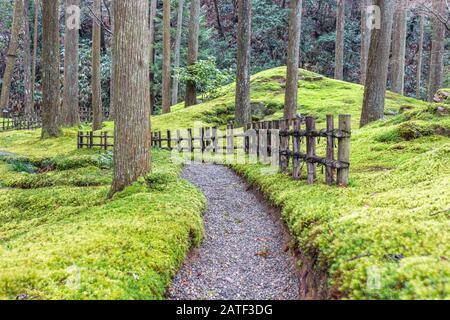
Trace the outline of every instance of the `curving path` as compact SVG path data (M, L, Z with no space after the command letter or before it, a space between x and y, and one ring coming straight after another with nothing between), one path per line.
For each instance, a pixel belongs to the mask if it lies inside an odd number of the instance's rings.
M248 189L247 184L229 168L208 164L193 164L186 167L183 172L183 177L198 187L205 195L208 201L208 209L204 216L205 230L205 239L200 248L194 250L176 277L168 293L168 299L210 299L217 300L240 299L273 299L278 300L299 299L299 281L294 259L288 251L287 237L282 223L270 207Z

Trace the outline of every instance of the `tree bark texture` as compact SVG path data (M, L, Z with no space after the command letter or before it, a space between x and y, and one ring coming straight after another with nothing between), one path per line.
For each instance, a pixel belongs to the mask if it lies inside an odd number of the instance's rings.
M101 26L97 18L101 20L101 0L94 0L93 14L97 17L93 17L92 40L92 77L91 81L92 95L93 129L94 131L102 129L103 113L101 93Z
M287 59L287 77L285 97L285 106L284 115L285 119L294 119L296 115L297 111L298 88L299 70L300 46L301 29L302 7L302 0L293 0L290 2L291 8L290 10L289 27L288 54Z
M373 0L362 0L361 3L361 51L360 64L361 68L360 73L360 84L364 85L365 84L367 69L368 54L370 45L371 33L371 28L368 27L367 12L368 7L373 4Z
M59 1L42 1L42 26L43 24L42 37L42 95L43 99L42 104L42 131L41 136L43 139L51 137L56 137L60 135L60 118L59 114L60 108L60 49L59 26Z
M391 81L392 91L399 94L404 95L405 62L406 56L406 44L407 22L407 13L404 5L403 1L397 1L397 4L394 15L394 23L393 27L391 69Z
M237 42L237 60L236 83L236 99L235 103L236 107L235 116L235 122L237 127L242 126L251 121L251 111L250 88L250 62L251 40L251 21L252 9L251 0L242 0L238 2L238 19Z
M372 30L371 44L369 51L367 76L366 80L363 105L360 123L363 127L373 121L383 118L384 114L385 99L387 79L389 63L389 57L391 45L391 37L393 21L393 17L395 0L376 0L375 5L379 6L381 15L381 28Z
M163 0L163 51L162 90L162 113L170 113L171 109L171 96L170 92L171 86L171 44L170 27L171 5L171 0Z
M24 67L23 65L24 73L24 114L31 114L33 109L32 90L32 58L31 45L30 24L29 22L30 18L30 0L23 0L23 17L24 39L23 45L24 55Z
M111 194L121 191L126 187L148 172L150 167L150 119L149 96L149 75L148 71L149 61L149 30L148 26L149 16L149 0L134 0L132 1L114 1L114 10L115 34L114 39L115 59L113 64L115 79L115 85L118 91L114 96L114 105L116 109L115 120L115 130L114 163L112 189Z
M73 127L78 126L80 122L79 111L79 99L78 95L79 89L78 84L79 44L79 30L73 27L70 23L66 23L65 29L64 42L65 49L64 52L64 82L63 105L62 110L63 124L68 127ZM68 17L74 13L70 11L70 6L80 6L80 0L65 0L65 8L66 22Z
M180 65L180 61L181 39L183 23L184 0L179 0L178 4L177 21L177 27L175 45L174 70L178 69ZM172 93L172 106L178 103L179 82L176 76L173 80Z
M9 44L7 53L6 64L2 85L2 89L0 97L0 112L7 109L9 104L9 98L12 78L15 64L17 56L17 51L19 43L19 35L22 24L23 10L23 0L16 0L14 6L14 10L11 31L11 36Z
M35 103L35 98L36 74L37 52L38 42L39 20L39 0L36 0L35 3L34 27L33 40L33 52L32 73L32 82L31 86L32 94L31 93L33 104Z
M344 66L344 49L345 41L344 43L345 31L345 0L337 0L337 6L336 29L336 41L335 64L335 79L343 80Z
M155 20L157 8L157 0L151 0L150 6L149 29L150 34L149 35L149 55L150 73L149 71L150 85L149 87L150 91L150 111L152 115L154 112L154 107L155 99L153 91L154 77L154 72L153 67L154 69L155 53L154 47L155 31Z
M428 85L428 101L432 102L437 91L442 88L444 73L444 62L445 43L444 41L446 29L444 24L436 17L432 17L432 27L433 31L431 51L430 60L430 69ZM433 11L439 13L445 12L446 8L445 0L432 0Z
M416 81L416 98L420 99L421 97L421 91L422 73L423 57L424 35L424 31L425 17L422 15L420 15L419 20L419 38L418 47L417 60Z
M199 28L200 10L200 0L191 0L190 15L189 29L188 52L187 63L188 67L197 64L198 54ZM189 107L197 104L197 92L195 83L191 81L187 81L186 85L186 89L185 106Z

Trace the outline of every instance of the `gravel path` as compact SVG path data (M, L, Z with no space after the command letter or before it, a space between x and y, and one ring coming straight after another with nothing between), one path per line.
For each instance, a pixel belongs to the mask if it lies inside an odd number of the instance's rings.
M287 238L281 221L275 217L272 210L261 199L248 189L247 184L231 170L222 166L206 164L194 164L186 167L183 172L183 177L198 187L205 195L208 201L208 209L204 217L206 235L203 243L199 249L195 249L175 278L173 284L168 293L168 299L203 299L222 300L237 299L286 300L299 298L299 282L294 260L287 250Z

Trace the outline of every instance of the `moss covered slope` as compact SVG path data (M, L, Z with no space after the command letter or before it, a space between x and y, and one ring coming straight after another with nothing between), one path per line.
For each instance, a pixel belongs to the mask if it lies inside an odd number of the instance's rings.
M317 75L301 70L299 101L300 113L318 115L321 129L327 113L337 114L346 113L352 115L354 131L351 146L351 185L347 188L327 187L321 183L309 187L305 181L294 182L286 175L267 175L260 165L236 165L235 169L263 191L274 203L282 207L283 216L298 243L299 249L317 261L316 267L327 272L329 276L329 290L333 297L342 298L405 299L419 299L450 298L450 223L449 219L450 199L450 124L448 104L430 104L391 93L387 94L386 119L363 129L358 129L363 93L363 86L325 78L321 79ZM207 124L222 124L232 119L234 108L233 86L227 86L222 97L188 109L180 109L172 114L155 117L154 122L155 129L162 129L192 126L194 121L201 121ZM281 118L284 98L285 67L264 71L252 77L252 102L264 104L269 114L263 116L267 119ZM325 179L319 174L320 182Z
M203 235L201 215L204 205L204 197L187 182L179 178L180 167L171 163L169 153L154 150L153 155L153 173L108 201L107 196L111 182L110 155L74 150L74 130L66 130L64 137L41 142L38 138L39 132L15 132L1 134L1 145L13 151L20 151L21 157L5 155L0 159L0 299L162 299L166 289L192 245L198 245ZM43 173L24 173L37 170L43 169ZM48 145L50 153L41 144Z

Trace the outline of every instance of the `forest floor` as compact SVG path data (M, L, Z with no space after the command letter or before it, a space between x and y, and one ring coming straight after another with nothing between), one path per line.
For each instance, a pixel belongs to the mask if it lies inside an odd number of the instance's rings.
M167 296L171 299L189 300L201 299L238 300L242 299L259 300L290 300L299 298L299 279L294 258L289 252L289 238L279 215L259 197L250 191L248 185L229 168L210 164L195 163L187 166L183 172L182 177L197 186L207 198L207 210L204 215L205 237L200 247L194 250L174 280Z
M450 103L430 104L388 92L386 99L386 118L361 129L358 128L363 92L363 86L326 78L306 71L300 71L299 111L303 114L317 116L317 129L323 128L326 114L352 114L352 124L350 184L348 188L329 187L323 183L324 177L319 170L318 183L310 187L305 180L294 181L286 174L264 174L263 165L235 165L231 167L252 186L260 190L271 203L279 208L293 238L293 247L313 262L313 270L327 275L324 287L330 298L367 299L450 299L450 187ZM40 140L40 131L0 132L0 178L0 299L162 299L191 248L200 245L204 234L201 215L206 199L194 186L180 177L181 165L172 163L170 153L153 150L153 172L110 200L107 195L111 181L111 152L76 150L77 128L64 130L64 135L57 139ZM234 119L234 84L222 88L218 97L187 109L181 104L174 107L172 113L151 118L153 130L189 128L197 121L205 125L222 127ZM252 104L256 120L269 120L282 118L286 68L275 68L252 76ZM106 121L104 130L112 132L113 124ZM323 152L323 144L319 144L318 153Z

